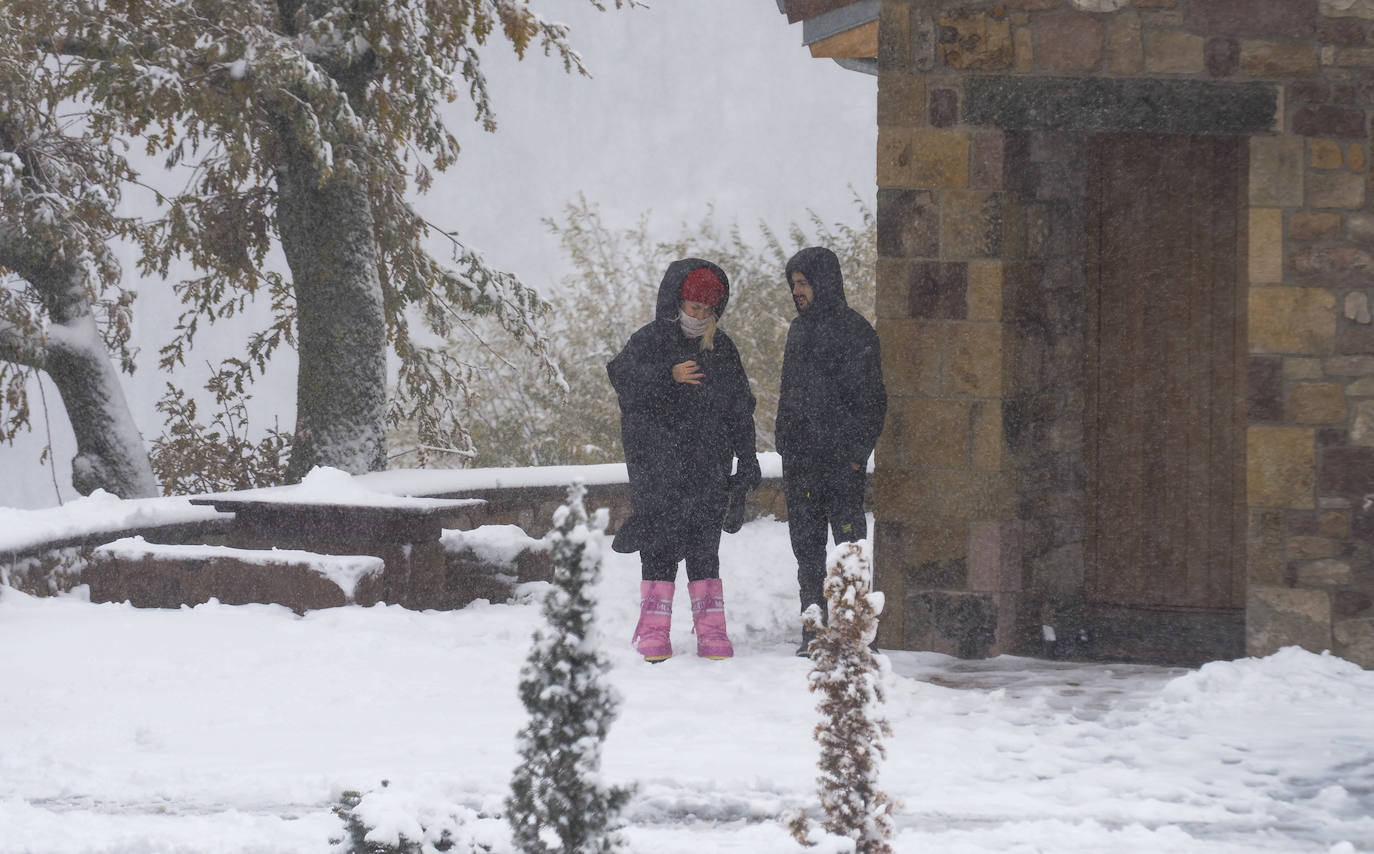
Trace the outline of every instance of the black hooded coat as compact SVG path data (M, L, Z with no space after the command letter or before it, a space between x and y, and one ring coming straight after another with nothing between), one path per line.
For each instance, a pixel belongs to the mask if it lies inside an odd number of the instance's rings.
M713 350L700 350L700 338L685 338L678 321L680 288L689 272L707 267L726 288L715 312L720 318L731 295L728 279L721 268L703 259L689 258L670 263L660 285L654 321L636 331L607 368L621 411L621 429L630 485L631 515L617 530L612 546L618 553L681 546L684 531L696 526L722 524L733 457L739 456L742 476L759 482L753 415L755 404L736 346L724 330L716 329ZM696 361L704 374L700 385L677 383L672 376L672 365L688 360Z
M786 340L775 432L775 444L782 458L785 478L790 470L825 470L852 463L864 465L876 445L886 414L886 392L882 376L878 335L866 319L847 304L838 258L825 247L809 247L795 254L785 268L790 291L793 271L803 272L813 289L813 304L791 321Z

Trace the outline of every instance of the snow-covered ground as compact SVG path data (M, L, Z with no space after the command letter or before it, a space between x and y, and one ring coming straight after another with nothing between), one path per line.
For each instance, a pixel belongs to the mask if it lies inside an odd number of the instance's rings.
M513 603L475 604L461 611L417 613L396 607L344 608L295 615L283 607L206 605L172 612L90 604L78 594L38 600L5 588L0 601L0 853L327 852L343 826L330 807L344 790L375 791L390 781L378 808L393 819L457 817L477 839L505 852L510 837L498 819L516 756L514 736L525 719L515 688L547 585L533 584ZM1339 659L1289 648L1267 658L1212 663L1200 669L1071 664L1018 658L963 661L932 653L894 652L886 712L894 730L879 783L898 801L896 850L902 852L1374 852L1374 675ZM606 550L597 617L623 703L607 742L602 767L609 782L636 786L627 813L631 850L659 854L799 852L776 817L788 809L816 806L815 697L806 690L809 661L797 658L796 595L785 525L765 518L722 540L723 579L736 658L721 663L695 658L685 586L679 583L673 634L677 657L656 666L639 661L628 645L637 610L638 559Z

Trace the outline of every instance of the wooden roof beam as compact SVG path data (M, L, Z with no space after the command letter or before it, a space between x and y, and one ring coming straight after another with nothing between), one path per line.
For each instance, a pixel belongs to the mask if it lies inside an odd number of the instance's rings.
M878 47L878 22L875 20L855 28L847 30L808 45L812 58L876 58Z
M780 13L786 14L790 23L801 21L803 25L803 41L814 58L830 58L848 69L876 75L876 59L878 51L878 22L881 0L776 0Z
M861 1L859 0L778 0L779 11L786 14L789 23L796 23Z
M803 21L803 43L809 47L855 29L864 27L871 24L875 32L882 0L858 0L808 18ZM876 56L876 35L873 41L873 52L867 56Z

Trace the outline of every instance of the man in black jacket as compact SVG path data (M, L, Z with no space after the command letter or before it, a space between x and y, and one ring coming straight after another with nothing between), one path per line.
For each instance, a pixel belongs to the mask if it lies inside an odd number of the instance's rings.
M815 604L825 611L823 591L827 526L837 544L867 538L867 526L863 503L867 463L881 431L886 411L886 394L881 371L879 343L875 330L864 317L847 305L838 257L826 247L809 247L792 256L786 267L786 278L799 315L791 321L786 341L775 431L776 446L781 456L791 544L797 562L801 610ZM808 655L812 633L805 631L798 656Z

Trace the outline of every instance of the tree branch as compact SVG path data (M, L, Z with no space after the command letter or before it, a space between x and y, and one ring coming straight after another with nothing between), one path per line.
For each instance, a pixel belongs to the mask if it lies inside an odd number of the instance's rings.
M13 272L30 284L53 322L64 323L81 314L89 312L89 296L83 288L80 264L69 257L64 247L19 228L0 227L0 266Z
M48 350L41 340L37 341L22 332L19 328L0 317L0 360L6 361L40 370L46 370L48 365Z

